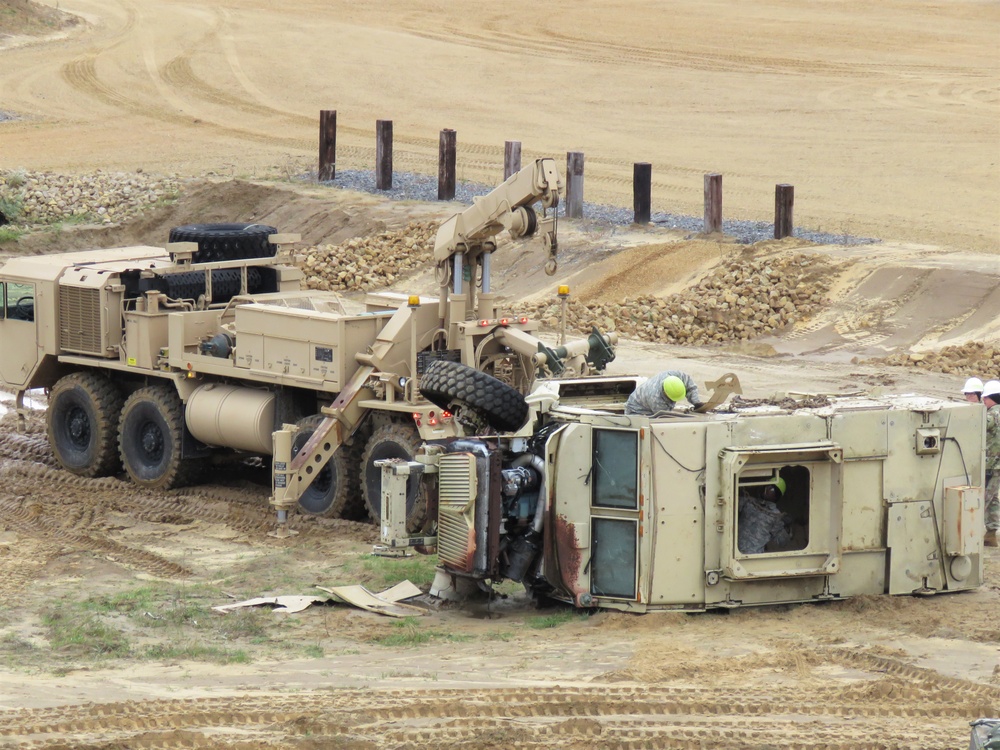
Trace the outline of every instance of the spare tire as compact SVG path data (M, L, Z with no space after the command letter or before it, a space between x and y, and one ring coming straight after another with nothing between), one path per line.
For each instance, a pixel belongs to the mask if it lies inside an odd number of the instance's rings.
M260 224L229 223L184 225L170 229L169 242L195 242L198 246L198 251L193 258L193 262L200 263L271 257L277 253L277 246L267 241L270 235L277 233L277 229L272 226Z
M421 394L437 406L448 410L456 401L467 405L482 415L490 426L501 431L513 431L521 427L527 418L528 405L521 393L512 387L486 373L460 363L442 359L432 361L421 377L419 388Z

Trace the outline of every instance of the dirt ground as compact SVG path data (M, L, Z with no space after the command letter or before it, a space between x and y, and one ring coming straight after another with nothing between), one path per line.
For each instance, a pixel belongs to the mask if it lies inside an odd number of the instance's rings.
M51 12L30 23L27 3L7 3L16 15L0 16L0 39L0 108L22 119L0 123L0 168L66 171L140 168L193 178L179 199L122 226L35 233L0 248L3 255L165 241L168 227L194 221L263 221L302 234L308 244L332 243L452 212L455 205L397 203L286 179L314 168L316 110L339 109L338 167L370 168L375 118L395 119L396 169L433 171L440 127L458 128L460 177L495 182L505 139L523 139L526 157L581 149L587 153L587 198L628 205L633 160L653 162L656 209L700 214L702 172L725 173L726 216L767 219L774 182L797 184L799 225L885 238L885 244L854 248L765 243L760 252L798 249L831 257L844 265L825 310L782 334L734 347L697 348L625 341L611 370L647 374L676 364L701 381L736 371L750 397L792 390L955 393L962 377L863 362L885 352L999 338L1000 301L993 299L999 277L1000 7L995 3L705 2L534 5L302 2L60 2L58 7L83 19L48 36ZM718 748L966 748L971 719L1000 715L1000 553L987 549L985 586L974 592L925 598L878 598L700 614L631 615L535 609L514 586L500 602L436 609L400 622L336 605L290 614L258 610L219 615L210 607L260 595L315 593L315 585L429 583L434 559L384 560L368 556L378 530L367 523L293 516L294 538L275 541L266 470L245 464L222 469L207 484L168 492L141 491L119 478L82 480L56 468L39 411L20 431L11 412L0 424L0 747L75 748ZM614 229L563 222L559 276L580 299L602 301L678 291L735 250L733 244L656 229ZM509 299L550 295L556 280L541 273L542 252L504 248L494 261L499 293ZM397 287L433 292L429 272Z

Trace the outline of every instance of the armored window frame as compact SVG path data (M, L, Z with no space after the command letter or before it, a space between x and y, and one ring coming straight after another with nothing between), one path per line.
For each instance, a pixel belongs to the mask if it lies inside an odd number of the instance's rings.
M594 429L592 435L591 494L591 502L594 507L627 510L638 510L639 482L639 432L632 430L604 429Z
M638 565L638 523L637 519L601 517L595 517L590 520L592 529L590 570L591 593L596 596L633 600L637 598L638 585L637 581ZM605 531L618 530L612 541L607 541Z

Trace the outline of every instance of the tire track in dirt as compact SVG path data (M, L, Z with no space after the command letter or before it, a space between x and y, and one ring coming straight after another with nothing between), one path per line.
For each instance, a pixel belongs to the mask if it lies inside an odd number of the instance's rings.
M521 747L576 747L583 740L599 738L601 747L641 748L770 745L779 748L938 747L953 746L966 721L976 718L979 707L966 701L969 684L956 679L946 692L924 680L913 686L893 676L845 689L790 687L721 688L600 685L564 688L336 690L321 693L269 694L178 700L154 700L14 711L0 714L0 734L24 747L57 747L71 738L75 747L111 747L110 742L125 742L131 747L209 747L223 740L227 728L239 739L252 729L259 741L288 741L295 737L328 738L350 736L359 741L402 747L422 748L501 737Z

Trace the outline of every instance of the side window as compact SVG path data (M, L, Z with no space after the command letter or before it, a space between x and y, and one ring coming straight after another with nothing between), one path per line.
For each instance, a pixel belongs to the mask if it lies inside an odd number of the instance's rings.
M638 505L638 432L630 431L595 429L593 435L592 504L599 507L629 509L636 509Z
M780 552L801 551L808 546L810 520L810 473L807 466L783 466L771 472L769 476L742 477L739 484L737 536L737 548L741 554L760 554L768 552Z
M35 317L34 310L34 285L29 283L7 282L3 286L3 317L9 320L34 321Z

